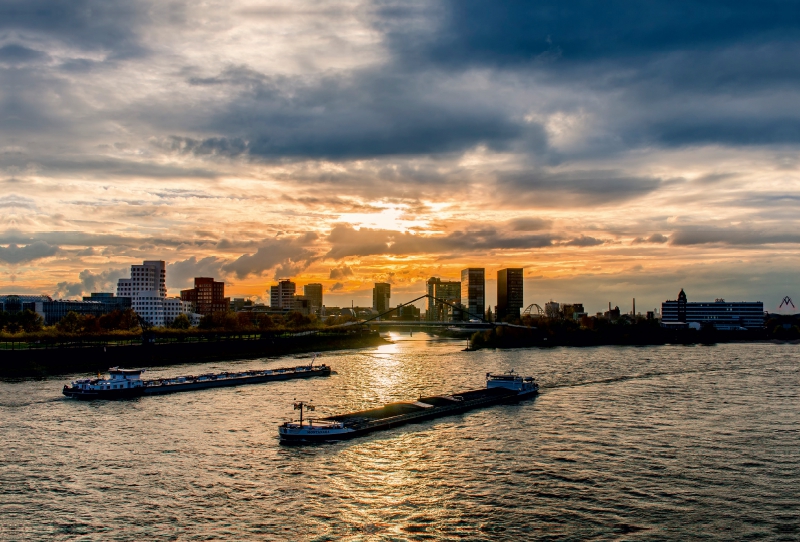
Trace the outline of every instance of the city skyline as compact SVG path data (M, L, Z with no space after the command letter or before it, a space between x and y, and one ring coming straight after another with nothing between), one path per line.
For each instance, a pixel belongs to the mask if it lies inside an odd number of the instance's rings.
M256 297L268 303L265 291L275 279L290 276L299 284L321 284L330 306L370 305L373 283L391 283L393 304L402 303L424 291L429 277L458 281L461 268L486 269L486 306L494 307L498 269L524 268L524 304L581 300L590 313L611 302L625 309L634 296L641 311L657 307L680 289L733 300L759 299L774 312L784 296L800 297L793 274L798 265L798 110L795 18L784 3L768 2L758 5L710 3L701 11L679 2L652 9L650 4L631 2L613 16L598 5L516 4L501 12L482 2L410 3L400 10L378 3L345 0L301 7L289 2L162 5L148 2L65 5L56 13L24 2L2 12L0 132L0 292L79 298L94 291L111 291L133 262L166 260L169 295L191 287L194 276L223 280L231 297Z

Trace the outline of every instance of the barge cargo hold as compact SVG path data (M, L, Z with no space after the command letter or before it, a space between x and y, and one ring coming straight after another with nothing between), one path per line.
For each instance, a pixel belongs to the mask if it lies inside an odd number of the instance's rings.
M392 403L379 408L316 419L303 420L303 410L314 410L313 406L300 402L293 406L300 411L300 422L286 422L279 427L279 435L281 443L288 444L339 440L351 438L405 424L427 420L503 403L517 402L535 396L538 392L539 386L532 377L524 377L513 372L502 374L486 373L486 388L462 392L457 394L420 397L417 401Z
M266 382L331 375L331 367L325 364L313 365L313 360L311 365L282 368L232 372L212 373L146 380L141 379L142 369L122 369L115 367L109 369L109 379L80 379L72 382L70 386L65 385L62 392L65 396L83 400L102 399L121 399L151 395L156 395L220 387L227 387Z

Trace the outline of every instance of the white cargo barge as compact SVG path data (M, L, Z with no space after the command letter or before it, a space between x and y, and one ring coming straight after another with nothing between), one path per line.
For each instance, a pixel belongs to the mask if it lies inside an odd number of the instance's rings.
M72 382L70 386L65 385L62 392L65 396L83 400L98 399L120 399L150 395L154 395L221 387L225 387L319 376L328 376L332 373L329 365L313 365L313 359L310 365L292 367L234 372L209 373L198 375L190 375L148 380L141 379L142 369L122 369L118 367L109 368L109 378L81 379Z

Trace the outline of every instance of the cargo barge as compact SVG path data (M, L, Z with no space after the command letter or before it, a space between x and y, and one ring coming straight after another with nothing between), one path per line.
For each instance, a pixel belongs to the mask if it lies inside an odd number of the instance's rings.
M486 373L486 388L447 395L420 397L417 401L391 403L379 408L316 419L303 420L303 411L314 410L314 406L301 402L295 403L294 408L300 411L300 422L286 422L279 427L279 436L281 443L288 444L341 440L355 437L405 424L437 418L502 403L515 402L533 397L538 393L539 386L533 377L524 377L512 371L502 374Z
M109 378L81 379L72 382L70 386L64 385L63 394L68 397L85 400L100 399L121 399L221 387L227 387L275 381L331 375L331 367L325 364L314 365L313 359L310 365L282 368L233 372L211 373L146 380L141 379L142 369L123 369L115 367L109 369Z

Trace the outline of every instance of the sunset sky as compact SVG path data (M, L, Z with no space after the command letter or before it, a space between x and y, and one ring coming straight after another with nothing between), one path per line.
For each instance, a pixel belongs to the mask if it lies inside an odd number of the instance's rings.
M690 300L759 300L775 311L784 295L797 297L800 236L800 12L792 2L512 1L241 1L6 0L0 12L0 293L42 293L70 299L92 291L112 291L131 265L151 258L168 261L167 286L174 296L197 275L225 280L227 296L264 296L276 277L323 283L327 306L370 304L373 282L393 283L393 305L422 295L429 276L458 280L464 267L486 267L489 305L495 304L495 271L506 266L525 268L525 303L582 302L591 314L611 303L629 311L633 296L640 311L650 310L685 287Z

